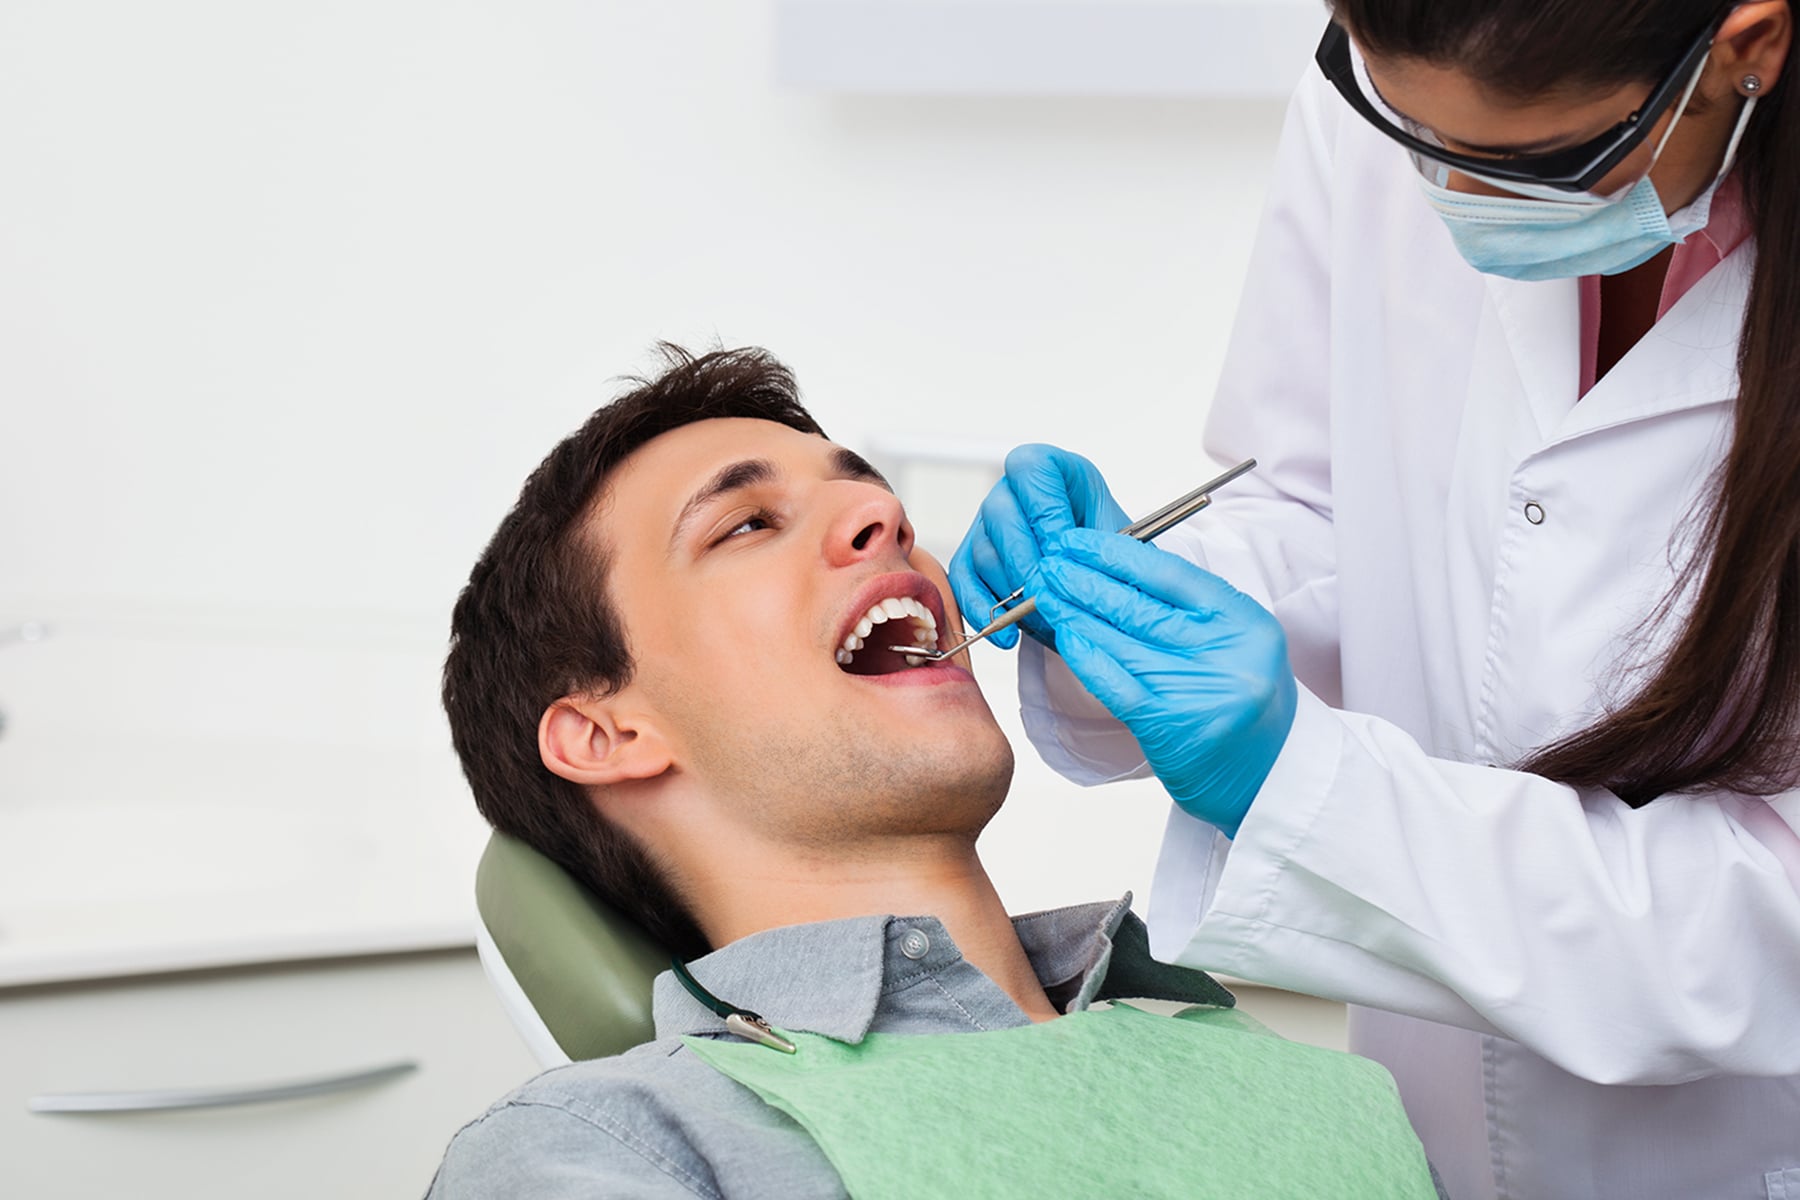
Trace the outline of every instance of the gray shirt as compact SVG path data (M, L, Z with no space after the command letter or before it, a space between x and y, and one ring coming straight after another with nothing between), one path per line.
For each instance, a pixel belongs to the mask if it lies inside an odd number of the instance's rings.
M654 984L656 1040L613 1058L581 1062L547 1071L503 1099L453 1137L428 1200L481 1198L658 1197L808 1198L845 1196L842 1183L822 1151L797 1123L687 1050L682 1035L729 1039L721 1018L692 998L667 971ZM864 917L769 930L741 939L690 964L695 979L728 1004L758 1012L777 1026L857 1044L869 1032L910 1034L969 1032L1026 1026L1030 1019L1002 989L964 959L938 920L926 917ZM1013 919L1023 947L1052 1002L1068 1013L1114 997L1231 1005L1232 996L1206 974L1151 960L1143 923L1131 912L1125 899L1031 914Z

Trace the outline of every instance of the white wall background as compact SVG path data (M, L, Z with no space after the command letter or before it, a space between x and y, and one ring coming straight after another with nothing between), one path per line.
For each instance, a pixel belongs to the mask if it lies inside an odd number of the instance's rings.
M810 404L836 439L856 447L904 434L996 445L1047 439L1085 450L1113 476L1128 510L1159 503L1209 473L1196 442L1225 341L1281 113L1273 100L859 97L783 90L774 83L770 0L230 3L225 0L16 0L0 9L0 619L253 632L261 640L360 638L419 648L419 707L394 722L433 729L430 678L453 594L528 470L663 339L765 345L794 366ZM1153 784L1081 794L1038 767L1021 737L1019 787L986 843L1004 894L1019 909L1146 886L1164 805ZM1012 712L1011 659L992 652L979 661L995 709ZM128 723L143 697L109 696L105 719ZM70 681L70 705L107 690L89 678Z

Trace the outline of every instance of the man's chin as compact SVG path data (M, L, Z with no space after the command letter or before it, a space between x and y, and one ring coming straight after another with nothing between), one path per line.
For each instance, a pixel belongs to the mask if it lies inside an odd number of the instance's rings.
M1008 793L1015 769L1014 749L997 726L989 721L984 729L968 728L967 736L940 746L943 753L916 764L915 780L919 794L941 798L943 804L962 815L976 834L997 814Z
M862 814L863 832L887 838L948 837L967 840L972 846L1003 806L1012 774L1012 758L1009 750L1002 761L964 764L961 770L914 781L912 785L885 794Z
M843 779L879 812L868 813L878 825L892 832L978 834L999 809L1009 789L1015 766L1013 747L983 705L981 712L962 719L885 726L849 755Z

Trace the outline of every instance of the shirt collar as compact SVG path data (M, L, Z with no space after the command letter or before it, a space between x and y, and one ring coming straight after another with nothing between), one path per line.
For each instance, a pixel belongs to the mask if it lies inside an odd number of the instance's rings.
M745 937L688 964L690 972L704 988L731 1005L758 1013L778 1028L819 1034L847 1043L860 1043L877 1015L884 995L961 960L961 954L939 921L930 917L867 916L769 929ZM1130 893L1121 899L1039 912L1012 918L1023 949L1051 1000L1066 1012L1083 1010L1095 1001L1117 998L1150 998L1228 1007L1236 1003L1229 992L1202 972L1157 962L1150 957L1144 922L1130 911ZM655 979L653 1007L657 1038L723 1032L723 1020L688 994L670 971ZM930 948L917 957L919 939L906 940L915 931Z

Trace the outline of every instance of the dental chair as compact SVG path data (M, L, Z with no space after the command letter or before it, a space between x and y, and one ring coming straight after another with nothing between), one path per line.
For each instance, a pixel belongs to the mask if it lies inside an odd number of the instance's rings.
M492 834L476 871L477 947L482 964L504 1008L539 1063L545 1068L619 1053L654 1038L651 1001L653 978L669 966L670 956L631 921L583 888L558 865L513 837L497 832Z

